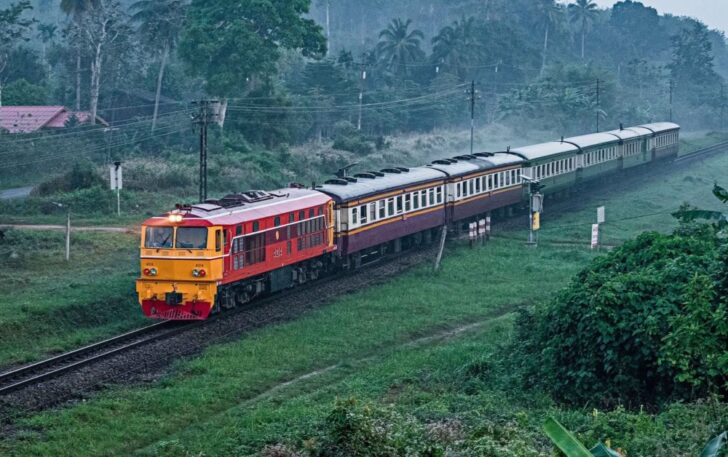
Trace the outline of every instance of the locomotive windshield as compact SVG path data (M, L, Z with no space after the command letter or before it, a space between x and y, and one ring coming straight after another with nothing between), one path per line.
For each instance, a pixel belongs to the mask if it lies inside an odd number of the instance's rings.
M147 227L145 234L145 248L172 248L173 227Z
M207 228L201 227L179 227L177 230L175 246L176 248L199 249L205 249L207 246Z

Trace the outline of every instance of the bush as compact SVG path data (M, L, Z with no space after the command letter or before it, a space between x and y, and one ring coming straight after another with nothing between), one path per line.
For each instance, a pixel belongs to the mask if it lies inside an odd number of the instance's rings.
M35 193L39 195L49 195L61 192L69 192L84 189L88 189L97 186L102 186L106 183L99 175L91 164L87 162L77 162L70 171L63 175L42 183L35 189Z
M334 143L332 148L352 152L356 154L364 156L370 154L374 151L374 147L370 141L355 128L353 124L347 121L339 121L334 125L333 132ZM383 137L381 143L377 143L377 149L383 149L385 145Z
M672 399L693 399L713 393L725 395L728 390L728 323L726 312L727 248L711 226L680 230L673 234L645 233L605 256L597 259L545 308L523 314L517 325L522 354L525 358L525 379L532 384L540 384L558 399L577 404L628 405L653 404Z

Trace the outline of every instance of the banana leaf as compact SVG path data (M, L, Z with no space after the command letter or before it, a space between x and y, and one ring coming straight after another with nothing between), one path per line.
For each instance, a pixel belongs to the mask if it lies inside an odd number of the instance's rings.
M728 432L724 432L718 435L708 442L701 453L699 457L718 457L728 438Z
M592 453L565 428L557 421L550 416L543 425L544 431L554 444L568 457L593 457Z
M622 457L621 454L611 449L602 443L601 442L589 450L594 457Z

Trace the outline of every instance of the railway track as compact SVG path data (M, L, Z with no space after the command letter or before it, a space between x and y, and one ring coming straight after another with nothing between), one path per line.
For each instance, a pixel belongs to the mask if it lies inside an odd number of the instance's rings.
M198 323L164 321L141 328L95 343L24 366L0 373L0 397L15 391L47 380L69 371L78 369L84 366L122 353L129 350L176 334Z
M715 144L678 157L674 159L673 163L680 163L687 162L698 159L702 159L719 153L728 151L728 141L724 141Z

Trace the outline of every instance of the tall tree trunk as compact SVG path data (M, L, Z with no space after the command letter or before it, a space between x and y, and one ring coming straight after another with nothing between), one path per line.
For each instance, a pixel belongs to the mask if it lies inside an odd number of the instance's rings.
M90 97L90 124L95 125L96 123L97 111L100 88L102 53L102 41L100 40L95 47L95 54L91 64L91 82L90 86L91 90Z
M542 56L542 64L540 72L541 77L543 75L545 70L547 59L548 42L549 36L549 27L550 25L547 21L544 40L544 44Z
M76 92L75 107L76 111L80 111L81 99L81 50L80 45L77 49L76 60Z
M330 18L330 0L326 0L325 10L325 14L326 18L325 17L326 25L327 48L327 54L329 54L331 49L331 41Z
M151 130L154 131L158 115L162 86L163 78L167 60L169 52L169 43L165 43L162 55L158 77L155 98L153 117L152 121Z
M581 57L583 61L585 58L585 38L586 32L585 28L582 28L581 39Z

